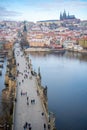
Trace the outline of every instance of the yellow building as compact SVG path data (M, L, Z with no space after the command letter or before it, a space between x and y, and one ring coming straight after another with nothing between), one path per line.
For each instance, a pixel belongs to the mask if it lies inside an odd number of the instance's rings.
M45 36L42 34L38 34L34 37L37 39L41 39Z
M7 50L12 48L13 47L13 43L11 42L6 43L4 45L4 49L6 49Z
M87 48L87 38L83 38L79 40L79 44L84 48Z
M30 47L44 47L45 44L45 40L39 39L38 40L36 39L34 40L30 40L29 43Z

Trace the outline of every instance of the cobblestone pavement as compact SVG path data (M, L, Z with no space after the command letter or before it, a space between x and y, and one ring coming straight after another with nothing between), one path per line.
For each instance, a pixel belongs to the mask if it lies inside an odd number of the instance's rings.
M16 43L14 48L15 48L14 50L15 54L16 62L18 74L17 79L16 96L17 101L15 103L14 118L14 122L13 129L16 130L31 130L31 129L34 130L48 130L47 127L47 122L45 114L43 115L42 116L43 109L40 98L37 94L37 89L36 85L35 76L32 76L32 79L30 79L31 75L31 72L28 66L28 62L27 62L25 57L18 43ZM43 127L45 127L44 124L46 124L46 128ZM24 126L25 124L25 128ZM29 128L30 126L30 129Z

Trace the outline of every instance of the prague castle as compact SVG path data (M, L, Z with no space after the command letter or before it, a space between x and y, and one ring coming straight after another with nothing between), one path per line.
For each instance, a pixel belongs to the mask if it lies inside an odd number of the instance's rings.
M67 16L65 9L63 13L60 13L60 20L67 20L72 19L76 19L74 15L69 15L69 12Z

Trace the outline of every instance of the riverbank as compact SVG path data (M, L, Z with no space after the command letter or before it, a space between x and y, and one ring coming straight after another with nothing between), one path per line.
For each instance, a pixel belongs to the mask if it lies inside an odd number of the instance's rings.
M83 54L87 54L87 50L83 49L84 50L76 50L70 49L66 49L66 51L75 52L77 52Z
M50 49L48 48L32 48L34 47L25 49L25 52L50 52Z
M59 53L60 52L61 53L67 51L76 52L84 54L87 54L87 50L83 49L84 50L76 50L63 48L61 49L57 49L43 48L37 48L31 47L33 48L29 48L25 49L25 52L42 52L55 53Z
M64 48L58 49L54 49L50 48L52 49L48 48L29 48L25 49L26 54L27 53L32 52L38 52L51 53L65 53L66 50Z

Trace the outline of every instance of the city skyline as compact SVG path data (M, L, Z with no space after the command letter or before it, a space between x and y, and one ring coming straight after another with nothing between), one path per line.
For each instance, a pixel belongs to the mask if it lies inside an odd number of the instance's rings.
M87 20L87 14L86 16L87 10L87 0L46 0L48 1L44 0L45 1L41 0L36 1L34 0L14 0L16 1L10 0L2 0L4 1L0 1L0 20L13 20L22 21L24 20L36 22L36 21L45 20L58 19L59 21L60 17L60 12L63 12L65 9L67 14L69 12L70 15L75 15L75 17L80 19L83 20Z

